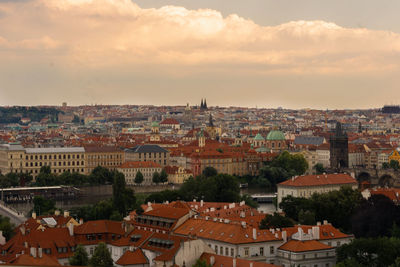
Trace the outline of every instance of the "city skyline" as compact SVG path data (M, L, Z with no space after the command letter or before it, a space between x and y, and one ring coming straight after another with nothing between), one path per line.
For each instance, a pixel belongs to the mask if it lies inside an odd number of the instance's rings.
M234 0L229 6L226 1L174 1L82 0L44 1L40 0L8 1L2 0L0 6L0 105L58 105L64 101L71 105L96 104L136 104L171 105L198 104L205 95L210 106L228 106L284 108L351 109L379 108L386 104L399 104L396 94L400 78L399 74L400 30L395 21L394 7L399 4L393 1L385 1L380 5L371 1L355 1L342 13L336 11L345 9L343 1L323 5L310 0L297 2L289 11L289 2L285 0L276 5L271 1L253 1L247 5ZM366 17L374 12L375 16Z

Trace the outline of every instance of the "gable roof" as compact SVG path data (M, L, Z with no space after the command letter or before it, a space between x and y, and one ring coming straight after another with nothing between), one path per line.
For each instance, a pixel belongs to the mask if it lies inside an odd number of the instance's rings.
M148 258L146 257L141 249L137 249L134 251L127 250L116 262L116 264L124 266L127 265L146 264L150 263L149 262Z
M293 177L292 178L278 184L278 186L282 185L287 186L301 187L306 186L313 186L334 185L338 185L347 184L351 185L353 184L357 184L357 182L354 178L347 174L341 173L339 174L333 174L311 175L305 175Z
M302 252L313 251L322 250L333 249L333 247L327 245L320 242L316 240L298 241L300 240L290 240L284 244L277 249L293 252Z
M109 220L98 220L96 221L88 221L80 225L75 228L75 234L85 234L106 233L111 233L121 235L123 235L125 232L122 226L122 222L113 221Z
M296 136L294 142L295 145L311 145L318 146L324 143L324 137L316 136Z
M236 262L236 267L246 267L251 266L250 263L252 263L254 267L277 267L277 265L270 264L263 262L246 260L244 259L236 258L208 253L203 253L200 258L200 259L204 260L208 263L206 264L211 264L211 259L213 256L214 264L210 266L212 267L229 266L233 266L233 261L235 258Z

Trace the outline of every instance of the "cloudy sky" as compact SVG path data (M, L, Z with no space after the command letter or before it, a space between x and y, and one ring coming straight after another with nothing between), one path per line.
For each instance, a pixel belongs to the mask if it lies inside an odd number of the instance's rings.
M205 96L209 105L231 106L306 108L362 108L379 107L385 104L400 104L400 19L397 14L400 9L400 0L350 0L321 1L317 0L73 0L0 0L0 105L21 105L60 104L65 101L70 105L91 104L139 104L172 105L197 104Z

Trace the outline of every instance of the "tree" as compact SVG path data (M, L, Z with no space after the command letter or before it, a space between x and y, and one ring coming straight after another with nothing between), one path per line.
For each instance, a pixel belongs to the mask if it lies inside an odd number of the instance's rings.
M152 178L152 182L156 184L160 183L160 174L158 172L154 172Z
M203 176L208 177L216 176L218 173L216 169L212 167L207 167L203 170L202 174Z
M34 205L33 210L38 215L43 215L50 214L54 213L55 209L56 209L54 200L44 198L43 196L35 196L33 200Z
M88 255L85 249L82 245L78 245L73 255L69 260L69 264L73 266L87 266L89 262Z
M316 170L316 174L322 174L326 172L325 168L324 168L323 164L319 163L318 163L316 164L315 164L313 168Z
M393 170L398 170L400 168L399 161L395 160L390 160L389 164L390 168L395 169Z
M101 242L96 247L94 253L92 257L89 261L90 266L97 267L109 267L113 266L113 261L111 257L111 255L105 243Z
M165 183L168 182L168 175L165 169L162 169L161 173L160 174L160 181L161 183Z
M208 265L206 260L198 259L192 267L211 267L211 266L209 263Z
M2 231L3 235L6 239L7 240L9 240L14 234L15 225L10 222L10 218L5 216L0 215L0 230Z
M89 176L89 180L91 184L106 184L106 183L110 184L113 182L114 176L114 172L113 172L106 168L101 166L97 166L91 173Z
M356 237L368 237L391 236L397 233L397 225L400 225L400 207L394 204L392 200L383 195L372 195L368 200L364 200L356 210L351 218L352 230Z
M125 216L126 211L125 194L126 181L125 180L124 174L120 173L121 172L116 172L114 176L114 180L112 188L113 188L113 207L119 211L119 213Z
M138 171L135 176L135 180L133 181L137 184L141 184L142 183L144 179L143 174L139 171Z
M316 223L315 217L315 213L311 211L307 210L307 211L300 210L298 217L298 222L303 225L315 225Z
M278 228L291 227L294 225L292 220L291 219L281 215L279 213L275 212L274 211L273 215L269 214L267 214L265 218L260 222L259 228L262 229Z

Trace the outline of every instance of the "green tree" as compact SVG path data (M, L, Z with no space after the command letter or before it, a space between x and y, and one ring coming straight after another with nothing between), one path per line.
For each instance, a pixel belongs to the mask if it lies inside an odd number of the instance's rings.
M390 168L395 169L393 170L398 170L400 168L399 161L395 160L390 160L389 164Z
M97 166L91 173L89 176L89 180L91 184L109 184L113 183L114 176L114 172L113 172L106 168L101 166Z
M111 257L111 255L105 243L101 242L96 247L93 255L89 261L90 266L97 267L109 267L113 266L113 261Z
M141 184L142 183L144 179L143 174L139 171L138 171L135 176L134 182L137 184Z
M112 187L113 189L113 207L118 210L118 211L121 215L125 216L126 210L126 205L125 201L126 193L125 195L126 183L125 178L123 174L119 172L116 172L114 176L114 182Z
M206 260L198 259L192 267L213 267L210 265L209 263L208 265Z
M156 184L160 183L160 174L158 172L154 172L152 178L152 182Z
M5 216L0 215L0 230L2 231L3 235L6 239L6 240L10 240L10 239L14 234L15 225L10 222L10 218Z
M307 211L300 210L298 217L298 222L303 225L315 225L316 223L315 217L315 213L311 211L307 210Z
M34 208L33 206L33 211L36 212L37 215L43 215L50 214L54 213L55 209L56 209L54 200L49 199L45 198L42 196L35 196L33 200Z
M212 167L205 167L202 173L203 176L208 177L216 176L218 173L216 169Z
M273 215L269 214L266 215L264 219L260 222L259 228L262 229L278 228L291 227L294 225L292 220L291 219L281 215L279 213L275 212L274 211Z
M162 170L159 177L160 178L160 182L163 183L169 182L168 181L168 175L165 169L162 169Z
M88 255L85 249L82 245L78 245L73 255L69 260L69 264L73 266L87 266L89 262Z
M316 164L315 164L313 168L316 170L316 174L322 174L326 172L325 168L324 168L323 164L319 163L318 163Z

